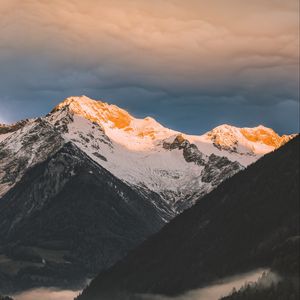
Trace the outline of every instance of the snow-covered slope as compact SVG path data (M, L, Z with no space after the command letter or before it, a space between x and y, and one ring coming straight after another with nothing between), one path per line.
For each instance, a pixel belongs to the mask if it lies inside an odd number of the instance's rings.
M137 151L142 151L149 150L156 146L156 142L164 139L179 132L165 128L151 117L147 117L143 119L137 119L124 110L114 105L98 101L93 100L85 96L80 97L70 97L55 107L52 113L60 112L62 109L67 108L71 113L84 118L103 127L107 136L112 140L130 150Z
M65 284L65 278L70 278L72 284L77 280L86 279L87 273L94 274L113 264L144 239L156 231L178 214L190 206L225 180L256 160L262 155L281 145L288 137L280 137L271 130L260 126L253 129L239 129L225 124L201 136L188 135L164 127L152 118L138 119L118 107L82 96L67 98L45 117L22 121L12 125L0 125L0 240L5 242L3 248L6 252L4 258L12 256L10 249L16 249L16 261L10 260L11 265L18 270L17 275L5 274L3 287L27 286ZM20 256L28 264L28 253L33 253L40 264L32 266L32 255L29 259L30 265L20 263ZM0 261L0 274L7 270ZM46 251L52 257L44 256Z
M3 134L5 138L0 143L0 197L6 193L10 189L19 181L28 169L35 165L44 161L52 154L60 148L65 142L63 138L57 130L45 120L41 119L26 121L19 129Z
M167 143L172 144L180 135L184 144L190 144L187 136L175 131L165 128L153 119L148 117L144 119L136 119L123 110L113 105L92 100L86 97L73 97L67 99L56 107L47 118L50 123L57 124L68 115L72 115L72 121L67 125L67 129L63 135L65 139L74 143L94 160L113 174L138 190L146 192L150 190L161 195L175 211L179 211L193 204L193 199L205 194L224 179L241 170L243 166L224 158L221 164L215 157L209 157L215 152L219 152L218 148L212 147L210 153L202 154L196 145L188 146L186 150L182 146L166 148ZM192 151L197 151L201 157L202 163L188 159L183 154Z
M286 135L280 136L271 129L261 125L253 128L239 128L225 124L221 125L206 133L198 136L190 135L169 129L164 127L151 117L147 117L143 119L137 119L124 110L113 105L99 101L93 100L85 96L79 97L70 97L65 100L55 107L52 113L59 111L67 107L74 114L85 118L102 126L106 134L110 139L127 148L134 151L147 151L155 149L163 140L174 137L181 133L184 138L196 144L201 151L207 155L214 154L221 156L225 156L239 162L245 166L253 162L260 156L274 150L287 142L293 135L288 136ZM245 158L245 155L250 156L250 158Z
M239 128L225 124L215 128L209 132L204 135L200 137L200 140L206 140L213 143L212 144L220 150L225 150L231 153L236 153L242 155L263 155L274 150L278 148L290 140L294 135L287 136L287 135L280 136L273 130L264 126L260 125L256 127L252 128Z
M14 132L26 125L29 121L30 120L23 120L11 125L1 124L0 125L0 143Z
M227 125L222 125L201 136L193 136L178 132L164 127L152 118L138 119L119 107L102 102L93 100L85 96L68 98L55 107L52 112L43 118L26 122L14 132L0 134L1 139L0 150L0 196L8 190L22 175L23 170L47 158L51 152L56 151L66 142L72 142L91 158L121 180L143 193L155 192L159 194L176 213L193 204L194 199L207 193L222 181L256 160L264 154L273 150L288 140L288 136L279 137L273 130L261 126L254 128L238 128ZM14 177L7 180L8 175L6 170L14 170ZM54 139L54 135L58 140L53 147L48 139ZM5 158L5 152L10 151L11 162ZM31 139L34 143L25 143ZM21 167L17 166L21 159Z
M112 105L83 96L79 97L69 97L57 106L47 118L53 124L62 118L63 113L74 116L72 121L67 125L68 129L64 134L65 139L73 142L92 158L116 176L131 185L139 189L145 188L160 194L167 201L176 207L184 200L193 202L193 198L200 196L208 192L223 180L249 164L255 161L264 154L274 150L282 144L281 140L288 139L279 137L273 130L260 126L256 128L246 128L242 129L227 125L222 125L201 136L193 136L181 133L164 127L152 118L137 119L124 110ZM184 142L193 145L189 149L199 152L202 156L203 164L196 163L192 160L188 161L184 155L184 147L163 147L167 143L171 144L176 141L177 137L181 137ZM223 165L214 161L215 157L225 157Z

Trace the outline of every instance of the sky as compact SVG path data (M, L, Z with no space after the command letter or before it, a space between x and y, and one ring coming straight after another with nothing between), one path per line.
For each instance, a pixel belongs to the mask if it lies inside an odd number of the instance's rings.
M299 132L299 7L298 0L150 0L0 0L0 123L9 123L21 119L44 115L65 98L72 95L84 95L118 105L138 117L152 116L165 126L191 134L200 134L224 123L242 127L251 127L260 124L271 127L281 134Z

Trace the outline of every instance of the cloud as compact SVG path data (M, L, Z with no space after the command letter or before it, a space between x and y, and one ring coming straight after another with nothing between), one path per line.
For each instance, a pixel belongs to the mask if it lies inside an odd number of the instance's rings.
M141 102L148 106L149 100L160 106L166 102L183 104L192 102L196 105L214 105L216 99L223 103L225 98L229 109L240 99L249 105L265 105L272 106L287 100L298 102L298 19L297 0L256 0L249 2L234 0L207 1L199 0L180 1L176 0L161 1L131 0L100 0L73 1L54 0L50 2L41 0L11 1L3 1L0 5L0 89L8 101L3 102L12 108L16 102L36 103L35 112L40 113L62 97L75 93L93 95L98 98L109 95L118 103L134 103L131 108L142 107ZM126 89L126 97L120 93Z
M39 289L30 290L13 296L17 300L32 300L36 299L51 300L72 300L79 295L79 291L63 290L59 290L48 288L41 288Z

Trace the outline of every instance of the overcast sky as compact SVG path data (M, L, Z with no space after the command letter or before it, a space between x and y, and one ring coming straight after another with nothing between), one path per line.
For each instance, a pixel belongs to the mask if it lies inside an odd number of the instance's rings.
M298 33L299 15L298 0L143 0L0 0L0 122L10 122L47 113L59 102L71 95L85 95L97 99L103 98L126 109L135 116L142 117L150 115L166 126L190 133L199 134L223 123L246 127L262 124L273 128L280 133L298 132L299 96L299 42Z

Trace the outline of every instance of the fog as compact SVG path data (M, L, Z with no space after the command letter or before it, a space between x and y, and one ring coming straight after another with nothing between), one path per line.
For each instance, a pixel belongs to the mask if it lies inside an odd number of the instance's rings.
M270 271L266 269L259 269L254 271L227 278L223 280L211 285L204 288L193 290L186 293L180 296L174 297L169 297L157 295L144 295L143 298L145 300L219 300L221 297L229 295L234 287L238 290L248 283L252 283L256 282L261 278L262 274ZM271 282L277 283L279 279L275 274L269 272L268 278L270 283ZM264 284L264 282L261 283Z
M19 294L13 295L14 299L17 300L72 300L78 295L80 291L63 290L59 290L48 288L38 288L40 289L35 289L23 292Z
M238 276L229 277L224 279L204 288L193 290L179 296L173 297L169 297L158 295L141 295L133 299L152 300L218 300L222 297L230 294L234 288L238 290L249 283L254 283L258 281L260 287L267 287L274 283L276 284L280 279L280 277L266 269L259 269L254 271L237 275ZM15 300L73 300L81 291L59 290L51 288L40 288L23 292L19 294L13 295ZM267 272L267 276L261 276Z

